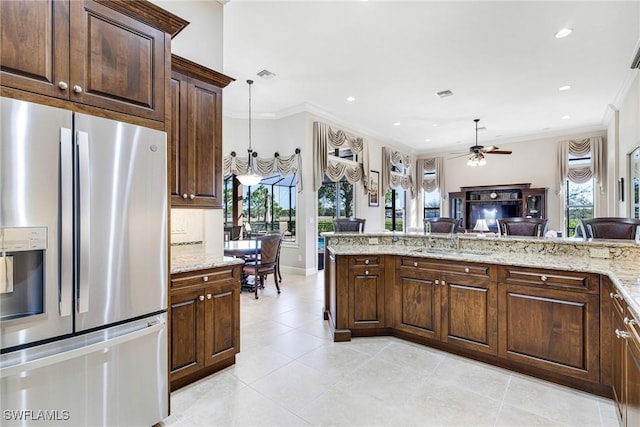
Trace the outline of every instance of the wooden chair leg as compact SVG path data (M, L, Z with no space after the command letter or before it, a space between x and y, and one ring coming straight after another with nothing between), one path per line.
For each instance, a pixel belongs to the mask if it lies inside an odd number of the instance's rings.
M280 289L278 279L278 275L277 270L274 270L274 281L277 289L277 293L280 294Z

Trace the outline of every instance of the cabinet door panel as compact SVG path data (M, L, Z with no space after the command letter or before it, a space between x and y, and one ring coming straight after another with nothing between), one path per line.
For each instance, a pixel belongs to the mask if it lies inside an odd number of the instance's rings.
M188 178L188 156L187 123L187 102L188 86L187 77L179 73L173 72L170 85L171 97L171 121L168 135L169 143L171 148L170 175L170 180L172 205L178 204L184 201L182 195L186 193L187 189L185 188Z
M395 304L396 310L396 328L411 333L424 337L439 339L440 312L440 293L439 286L434 283L434 280L426 278L418 278L406 276L401 273L398 278L395 292L396 296L396 300Z
M69 32L68 19L69 5L68 1L45 0L23 0L19 1L0 1L0 62L2 71L0 77L2 85L50 96L65 98L69 98L69 89L63 90L58 87L59 82L69 83Z
M591 295L574 292L557 291L516 286L502 285L500 292L500 332L499 355L510 360L525 362L529 365L580 378L598 381L599 346L598 295Z
M203 315L203 303L198 299L203 293L202 288L190 292L171 295L171 319L170 368L172 379L183 377L204 367L203 350L204 329L201 319Z
M71 77L71 100L82 103L157 120L164 120L164 95L165 91L164 72L165 33L126 16L107 7L91 1L71 1L71 47L70 51ZM81 87L80 93L73 90L75 86Z
M640 426L640 343L635 336L626 340L627 349L626 396L626 426Z
M489 280L470 277L463 277L457 278L449 276L446 281L445 292L443 304L443 340L448 343L491 354L497 354L497 296L495 284L491 286Z
M208 365L225 359L239 352L239 286L236 284L228 284L226 285L218 286L207 289L207 304L205 333L206 363Z
M382 327L384 322L384 289L383 284L384 278L381 270L376 269L374 270L353 271L350 276L349 285L349 311L350 327L355 328L375 328Z
M221 199L220 195L222 187L220 164L221 160L221 136L219 132L222 126L218 123L221 110L221 90L215 86L193 80L189 90L189 108L188 138L190 142L189 153L189 163L192 170L191 179L189 185L189 194L196 196L192 201L192 205L202 205L214 207L221 207Z

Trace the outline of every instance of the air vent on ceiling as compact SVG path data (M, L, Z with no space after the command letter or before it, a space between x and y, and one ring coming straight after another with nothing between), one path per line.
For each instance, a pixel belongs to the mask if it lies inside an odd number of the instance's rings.
M263 69L256 74L260 77L261 77L265 79L269 79L273 78L276 74L266 69Z
M438 92L435 94L441 98L443 98L448 97L453 95L453 92L450 90L445 90L443 91Z
M639 48L632 62L631 67L632 69L636 69L636 68L640 69L640 48Z

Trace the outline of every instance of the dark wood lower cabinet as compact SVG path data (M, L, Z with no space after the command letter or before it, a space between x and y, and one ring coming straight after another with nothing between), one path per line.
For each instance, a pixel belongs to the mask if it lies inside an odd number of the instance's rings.
M172 275L170 298L170 341L169 356L171 389L173 390L235 363L235 356L240 350L240 320L239 316L240 266L236 265Z
M454 346L489 354L497 354L497 299L495 279L491 279L492 270L488 266L459 263L436 262L422 258L397 257L395 267L396 274L393 299L395 315L394 328L400 331Z

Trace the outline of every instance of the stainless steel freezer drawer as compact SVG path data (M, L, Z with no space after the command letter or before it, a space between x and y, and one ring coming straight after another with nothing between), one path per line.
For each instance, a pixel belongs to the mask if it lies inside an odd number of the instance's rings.
M168 416L167 345L166 313L98 332L3 355L0 361L0 407L3 426L94 426L151 426Z

